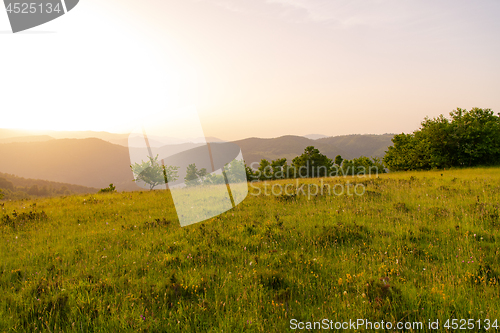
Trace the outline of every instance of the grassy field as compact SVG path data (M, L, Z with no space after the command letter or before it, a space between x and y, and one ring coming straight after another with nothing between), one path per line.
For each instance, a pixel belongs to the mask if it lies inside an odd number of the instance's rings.
M235 209L210 220L183 228L179 226L169 193L161 191L76 196L28 201L3 202L0 217L0 331L101 332L149 331L156 332L290 332L290 320L309 322L327 318L333 321L364 319L374 322L423 322L425 332L429 321L440 320L440 332L451 331L443 327L447 319L475 319L477 332L477 320L500 319L500 168L473 169L388 174L370 178L340 178L324 179L322 184L362 183L366 190L363 195L269 196L252 188L246 200ZM320 179L310 179L300 183L320 183Z

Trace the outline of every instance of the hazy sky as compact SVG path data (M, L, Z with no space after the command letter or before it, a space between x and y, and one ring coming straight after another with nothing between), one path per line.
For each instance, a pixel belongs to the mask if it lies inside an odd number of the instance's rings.
M0 33L0 108L2 116L0 127L123 131L131 131L142 117L159 112L171 112L191 104L197 108L206 135L230 139L250 137L275 137L287 134L301 135L313 133L332 135L363 133L399 133L415 131L425 116L433 117L457 108L485 107L500 113L499 79L500 75L500 1L493 1L319 0L106 0L82 0L75 9L59 19L32 30L49 33L18 34ZM9 26L6 14L0 11L0 31L9 31Z

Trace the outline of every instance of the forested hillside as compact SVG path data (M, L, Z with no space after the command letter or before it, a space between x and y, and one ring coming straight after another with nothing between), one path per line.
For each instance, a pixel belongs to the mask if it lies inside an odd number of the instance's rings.
M46 197L60 195L96 193L99 189L71 184L46 181L47 180L32 179L20 177L10 174L0 173L0 191L2 191L4 199L10 199L12 200L25 198Z

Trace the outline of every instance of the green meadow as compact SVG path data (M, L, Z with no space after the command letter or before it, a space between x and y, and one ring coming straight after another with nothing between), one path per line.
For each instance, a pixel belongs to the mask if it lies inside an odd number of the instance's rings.
M448 319L474 320L474 331L495 331L495 320L500 321L500 168L476 168L439 171L391 173L372 177L345 177L300 180L299 184L341 185L345 188L364 187L363 195L321 192L315 195L265 195L264 183L251 184L247 198L234 209L204 222L181 228L168 190L71 196L33 200L3 201L0 210L0 332L292 332L291 321L306 323L326 319L336 322L363 319L373 322L423 322L423 331L429 331L428 322L439 320L439 332L454 331L444 326ZM289 193L296 188L296 180L280 180L270 184L290 184ZM392 331L418 331L413 328Z

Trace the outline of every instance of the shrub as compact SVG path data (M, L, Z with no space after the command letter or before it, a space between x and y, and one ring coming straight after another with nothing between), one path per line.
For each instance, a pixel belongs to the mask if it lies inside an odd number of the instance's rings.
M109 193L116 192L116 187L111 183L108 188L104 188L99 191L99 193Z

